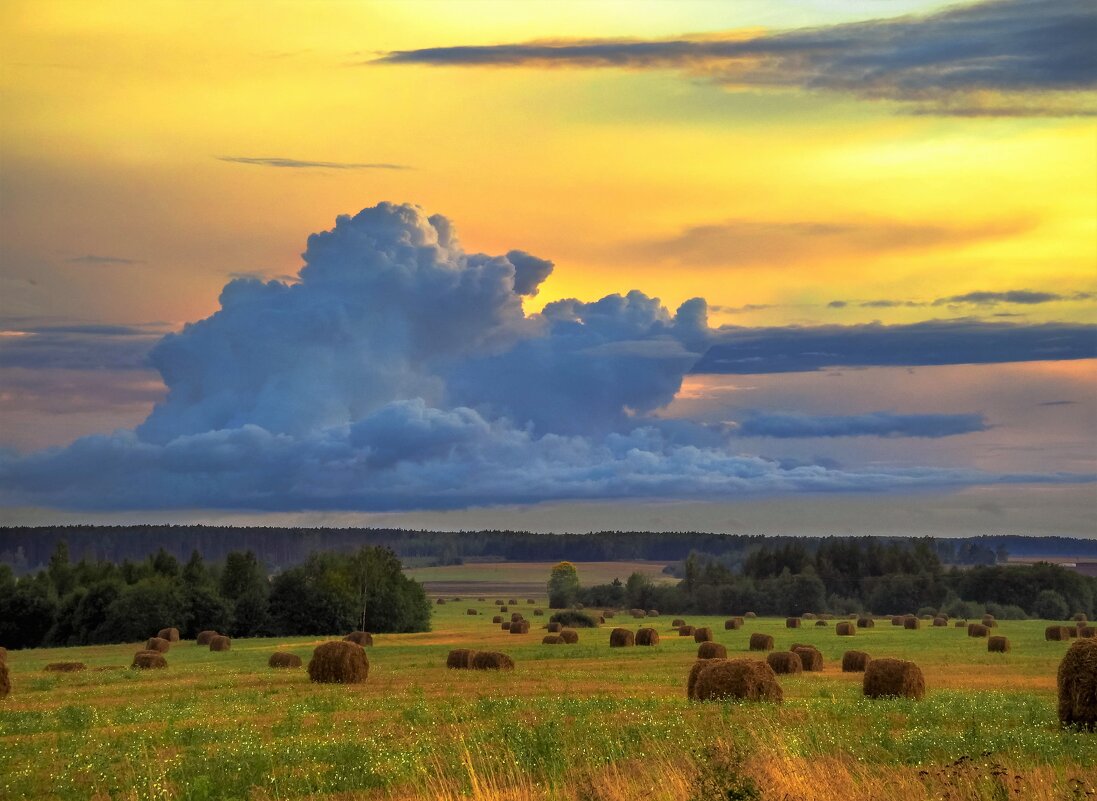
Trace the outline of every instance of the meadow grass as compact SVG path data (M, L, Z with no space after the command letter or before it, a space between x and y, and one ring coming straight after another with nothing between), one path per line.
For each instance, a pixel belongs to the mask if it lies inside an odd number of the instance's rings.
M524 601L517 608L534 622L529 635L511 635L490 622L496 605L467 598L435 607L433 632L375 636L368 682L352 686L310 685L304 669L268 669L270 652L290 649L306 661L322 638L238 639L230 652L214 653L189 641L172 645L166 670L132 671L127 667L138 644L11 652L14 693L0 704L0 798L95 799L457 798L615 800L619 799L1044 798L1081 798L1097 790L1097 736L1059 729L1055 712L1055 670L1069 643L1044 642L1041 621L1001 621L999 631L1013 641L1010 654L989 654L985 643L954 627L905 630L882 621L852 637L838 637L830 626L786 630L783 619L750 620L738 631L724 631L723 618L685 616L690 624L710 626L732 656L763 658L746 650L750 632L772 633L780 650L798 641L817 645L825 657L824 672L782 678L784 705L690 703L683 687L698 644L670 629L671 615L643 620L661 631L659 646L609 649L609 628L642 623L620 614L598 630L581 630L578 645L541 646L542 622ZM859 674L841 674L839 657L848 648L914 660L925 672L928 694L923 702L863 699ZM505 651L518 663L513 674L446 670L444 661L451 646ZM84 660L89 671L46 675L46 662Z

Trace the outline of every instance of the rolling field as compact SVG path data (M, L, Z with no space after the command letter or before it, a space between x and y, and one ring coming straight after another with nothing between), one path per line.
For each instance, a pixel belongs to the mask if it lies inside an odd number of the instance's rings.
M422 583L429 593L474 596L511 592L522 594L523 599L528 596L544 596L546 579L555 562L484 562L457 565L406 569L404 574ZM633 561L629 562L575 562L576 566L586 585L610 584L616 577L623 582L635 571L658 583L674 582L678 580L663 573L666 562Z
M671 615L647 620L663 637L658 647L608 648L609 630L615 624L635 630L639 622L621 613L599 630L581 630L577 645L541 645L543 619L524 601L515 608L534 623L528 635L511 635L490 622L495 604L466 600L435 606L434 632L375 636L368 683L350 686L310 684L304 669L269 670L266 659L275 650L291 650L307 661L319 638L236 640L228 653L213 653L188 641L172 645L166 670L134 671L127 668L138 644L11 652L12 695L0 702L0 798L95 799L459 798L604 800L623 799L1048 799L1091 798L1097 790L1097 736L1059 730L1055 713L1055 670L1069 643L1043 641L1043 621L1001 621L998 631L1012 640L1011 654L988 654L985 641L952 626L907 631L884 620L852 637L837 637L832 625L788 630L781 619L748 620L739 631L724 631L722 618L685 616L691 624L710 625L731 656L762 658L746 649L755 630L773 634L778 650L798 641L817 645L826 658L824 672L782 678L784 705L688 702L683 687L698 646L670 628ZM860 674L841 673L840 654L851 648L914 660L924 669L928 691L924 701L862 699ZM451 646L505 651L518 663L513 673L446 670L445 659ZM47 662L84 660L89 670L71 674L44 673Z

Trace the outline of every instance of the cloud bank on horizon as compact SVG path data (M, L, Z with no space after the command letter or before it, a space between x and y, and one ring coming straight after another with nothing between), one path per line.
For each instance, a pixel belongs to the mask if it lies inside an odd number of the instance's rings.
M674 312L638 290L589 302L562 299L528 315L522 305L552 272L553 263L518 249L496 257L464 252L448 219L409 206L384 203L338 219L333 229L310 236L295 283L239 278L223 287L220 311L160 340L149 356L169 392L137 429L90 437L25 456L0 455L0 500L6 503L96 509L202 508L408 510L575 499L718 498L788 492L882 492L1008 483L1080 483L1095 477L1071 473L1003 474L954 467L840 467L827 462L795 463L737 452L736 437L947 437L985 430L991 424L980 414L823 416L758 412L738 426L659 417L688 374L707 359L721 372L797 369L812 370L843 355L897 364L904 335L941 364L957 363L955 353L990 362L1006 353L1025 358L1083 358L1097 355L1094 326L1007 326L970 322L958 340L956 325L893 326L880 343L880 330L843 335L827 330L832 352L822 352L810 333L785 328L744 338L742 329L711 329L704 299L689 299Z

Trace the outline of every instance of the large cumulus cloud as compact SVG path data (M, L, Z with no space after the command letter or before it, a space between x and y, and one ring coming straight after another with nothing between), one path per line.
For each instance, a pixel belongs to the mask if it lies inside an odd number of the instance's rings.
M677 394L683 378L715 339L703 299L687 301L674 313L638 290L588 303L569 299L548 304L540 314L526 314L521 299L534 294L552 270L552 263L517 249L499 257L464 252L448 220L405 205L382 204L338 219L334 229L310 236L296 282L234 280L222 290L220 311L161 340L150 356L169 394L136 430L83 438L69 446L22 456L0 456L0 502L89 508L416 509L576 498L707 497L794 491L872 491L1008 481L1072 482L1091 478L1068 475L998 476L967 470L932 468L841 470L821 464L792 465L733 451L731 428L660 419L654 414Z

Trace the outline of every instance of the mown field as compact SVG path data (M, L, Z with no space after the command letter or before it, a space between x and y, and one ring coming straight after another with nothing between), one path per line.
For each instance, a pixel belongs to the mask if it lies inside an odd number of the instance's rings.
M471 594L475 596L508 592L523 593L523 598L532 595L543 595L546 581L554 562L473 562L459 565L412 568L405 570L406 575L420 582L432 593ZM576 562L576 566L586 585L609 584L615 579L625 582L631 573L640 573L656 583L667 583L678 581L663 572L667 562L631 561L627 562Z
M988 654L985 641L952 627L907 631L882 620L852 637L837 637L832 625L789 630L777 619L750 621L739 631L724 631L721 618L688 617L690 623L712 626L731 656L762 658L747 651L748 636L756 630L774 634L778 650L798 641L816 644L827 659L823 673L781 678L783 705L687 702L683 687L698 646L670 629L671 615L648 620L663 636L658 647L608 648L612 624L637 628L637 621L620 614L599 630L582 630L576 646L542 646L540 623L523 597L517 608L536 623L528 635L511 635L490 623L495 604L467 599L435 607L434 632L375 636L368 683L351 686L309 684L305 669L272 670L266 660L274 650L292 650L306 661L319 640L237 639L228 653L213 653L188 641L171 646L166 670L134 671L127 668L138 644L11 652L13 693L0 703L0 799L173 799L382 798L573 799L580 801L623 799L1055 799L1092 798L1097 791L1097 735L1062 731L1055 715L1055 670L1069 643L1044 642L1042 621L1002 621L999 630L1013 641L1011 654ZM848 648L915 660L924 670L929 693L923 702L862 699L860 675L840 672L839 657ZM513 674L446 670L444 659L452 646L505 651L518 663ZM47 662L83 660L90 669L69 675L43 672Z

